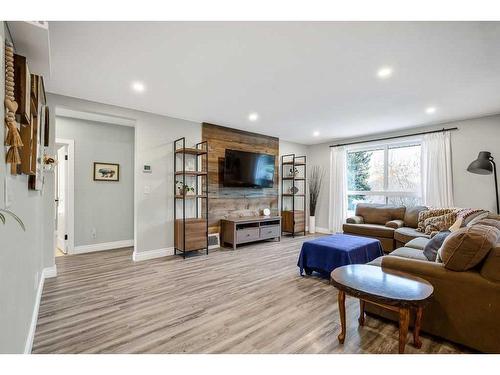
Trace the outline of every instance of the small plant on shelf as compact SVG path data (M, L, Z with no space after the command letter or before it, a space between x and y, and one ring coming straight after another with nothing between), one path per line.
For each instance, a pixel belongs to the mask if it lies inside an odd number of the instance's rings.
M184 185L182 181L176 181L177 187L178 195L187 195L195 192L195 188L187 185L185 183Z
M6 222L6 215L10 216L15 220L17 221L20 226L23 230L23 231L27 231L26 230L25 226L22 220L15 214L11 211L4 209L0 209L0 220L4 225Z

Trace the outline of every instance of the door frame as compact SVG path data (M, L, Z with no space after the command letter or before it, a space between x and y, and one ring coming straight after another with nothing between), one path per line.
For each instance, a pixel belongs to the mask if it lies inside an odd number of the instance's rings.
M74 183L74 140L72 139L56 138L55 144L67 145L68 157L67 171L66 202L65 208L66 232L68 236L66 247L68 255L74 254ZM57 227L56 229L56 237L57 235ZM56 240L56 247L57 245L57 238Z

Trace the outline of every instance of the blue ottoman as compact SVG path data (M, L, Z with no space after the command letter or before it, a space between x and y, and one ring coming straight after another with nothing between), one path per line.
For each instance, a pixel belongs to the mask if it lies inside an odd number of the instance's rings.
M383 251L380 241L375 239L357 236L341 234L335 234L304 242L302 246L297 265L300 269L300 274L303 275L304 270L309 276L314 270L325 277L329 277L330 273L336 268L344 265L355 264L365 264L383 255Z

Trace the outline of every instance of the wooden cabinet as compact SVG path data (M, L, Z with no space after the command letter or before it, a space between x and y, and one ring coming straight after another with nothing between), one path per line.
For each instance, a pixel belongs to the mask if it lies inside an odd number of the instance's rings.
M191 218L186 218L184 224L183 219L177 219L175 222L175 247L178 249L183 249L186 251L191 251L205 249L207 245L207 223L205 219ZM185 238L185 244L183 243Z
M246 217L232 220L228 219L221 220L221 245L231 244L234 250L237 245L257 241L271 239L280 239L281 235L281 216L271 216L267 217L263 216L261 217Z
M289 154L281 156L281 214L283 222L282 229L283 233L288 233L294 236L299 233L306 234L306 217L305 219L306 205L307 175L306 166L306 156L297 156L294 154Z
M282 211L282 222L283 220L282 228L283 232L292 233L299 233L305 231L305 214L303 210L296 210L294 211Z

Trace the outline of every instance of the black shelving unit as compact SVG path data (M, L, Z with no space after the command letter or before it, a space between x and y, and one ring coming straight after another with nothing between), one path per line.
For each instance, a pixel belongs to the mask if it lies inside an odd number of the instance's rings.
M282 233L291 234L293 237L297 234L306 234L306 212L307 166L307 161L306 156L297 156L294 154L281 155L281 205L282 227ZM285 182L290 180L291 186L289 192L285 192ZM297 209L296 199L300 199L302 204L302 209ZM286 200L291 204L291 210L284 210ZM302 186L302 191L296 191L298 181ZM294 174L297 168L298 174Z
M208 146L207 141L199 142L192 148L187 148L185 136L174 141L174 254L178 253L185 258L187 253L193 251L205 250L208 255ZM194 169L190 170L186 170L186 158L194 158ZM186 214L186 210L188 205L194 205L194 214L190 218ZM185 188L190 180L194 185L194 189L193 194L189 194ZM182 216L178 215L178 203L182 201ZM178 188L181 183L181 189Z

